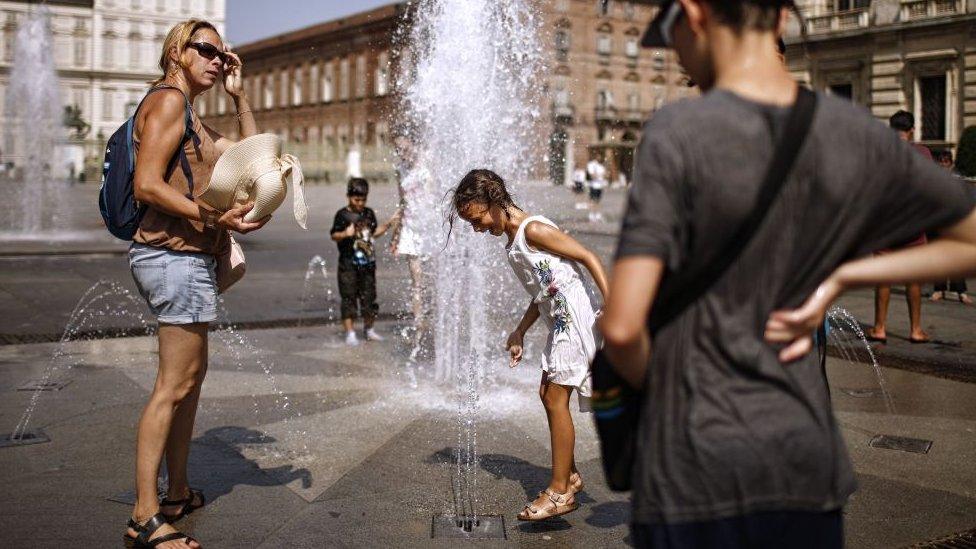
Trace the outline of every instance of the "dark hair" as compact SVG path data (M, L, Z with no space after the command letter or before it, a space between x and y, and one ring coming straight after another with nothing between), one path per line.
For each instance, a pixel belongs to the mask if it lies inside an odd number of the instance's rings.
M935 159L940 162L944 160L948 160L949 162L953 162L953 152L949 149L942 149L937 151L934 155Z
M738 32L746 29L764 31L774 30L779 24L780 10L785 7L796 9L794 0L706 0L712 8L720 22L732 27Z
M506 187L503 179L493 171L485 169L476 169L471 171L465 176L454 190L450 192L451 204L448 220L450 225L449 234L453 231L454 223L459 216L459 212L472 203L484 203L489 209L493 206L499 206L507 213L509 208L521 209L514 202Z
M783 38L778 38L777 41L777 47L778 51L781 55L785 55L786 53L787 47Z
M906 132L913 130L915 126L915 118L913 114L903 110L899 110L889 118L889 126L894 130Z
M363 178L350 178L347 188L347 196L359 196L364 197L368 196L369 190L369 184L367 180Z

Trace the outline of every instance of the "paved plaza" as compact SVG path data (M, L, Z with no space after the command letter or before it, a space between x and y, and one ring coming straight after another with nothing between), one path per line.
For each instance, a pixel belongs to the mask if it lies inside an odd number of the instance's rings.
M311 232L298 230L286 205L267 229L243 238L249 274L224 300L225 321L247 328L212 333L210 370L204 387L191 456L191 481L211 502L180 525L210 547L456 547L458 541L430 539L432 516L451 512L454 451L458 441L458 400L453 379L437 381L429 364L421 364L418 387L411 389L406 362L406 267L384 252L379 259L380 301L385 320L378 327L388 340L351 349L341 345L337 326L324 322L338 307L331 289L336 246L327 237L333 211L343 203L343 190L335 186L310 187ZM72 245L20 241L0 248L0 335L0 435L13 430L35 393L16 389L52 370L54 379L68 383L62 390L40 393L29 427L42 429L51 443L0 449L0 543L5 547L117 546L130 508L121 502L131 498L135 424L155 379L155 342L149 337L118 337L62 343L55 342L85 291L100 279L134 291L121 244L99 237L97 222ZM860 487L845 513L850 548L899 548L976 528L976 374L975 309L953 303L925 304L923 322L938 343L909 346L904 301L898 294L892 298L890 344L877 347L887 400L875 371L867 364L831 358L828 371L835 408L857 470ZM549 442L543 409L538 401L536 356L511 371L501 348L502 328L518 319L506 310L491 320L500 342L479 399L477 511L504 516L506 539L470 543L490 547L611 547L629 544L627 496L608 492L602 481L595 434L589 416L577 414L577 460L587 485L578 512L543 524L519 524L514 516L548 481ZM522 192L553 217L609 262L624 192L609 192L606 223L588 224L569 191L533 184ZM81 332L141 327L146 313L110 286L98 287L90 308L74 315ZM871 447L877 435L909 437L933 442L926 454ZM863 322L871 321L871 292L859 291L845 297L841 305ZM390 215L396 189L379 185L369 200L381 218ZM306 285L307 264L314 254L325 258L327 280L317 270ZM72 188L83 207L93 194L90 186ZM542 331L532 330L528 350L541 348Z

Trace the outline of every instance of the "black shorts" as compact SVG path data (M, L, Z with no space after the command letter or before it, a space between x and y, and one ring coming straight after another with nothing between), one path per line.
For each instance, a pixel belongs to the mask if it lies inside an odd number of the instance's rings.
M591 200L596 201L600 201L602 197L603 192L603 188L592 188L592 186L589 190L589 196Z
M375 318L378 312L376 291L375 265L359 267L353 266L340 266L338 273L338 282L341 301L341 315L343 319L354 319L361 315L365 317Z
M844 545L842 510L829 512L799 512L793 511L763 512L711 521L675 524L634 524L631 529L635 548L669 549L700 548L715 549L748 549L756 547L803 549L843 549Z
M577 194L582 194L585 190L583 181L574 181L573 184L573 192Z

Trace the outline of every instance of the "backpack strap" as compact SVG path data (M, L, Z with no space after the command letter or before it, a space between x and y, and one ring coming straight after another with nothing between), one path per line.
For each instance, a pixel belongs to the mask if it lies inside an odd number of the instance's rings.
M165 84L161 84L150 89L136 108L127 130L129 142L132 143L132 135L135 124L135 118L144 101L153 93L165 89L174 89L180 92L184 97L185 107L184 126L185 130L176 153L169 163L166 174L170 174L175 167L177 160L188 183L189 192L186 197L193 200L194 183L192 171L184 147L187 142L192 140L195 148L199 147L201 143L200 137L193 128L192 105L181 89ZM130 147L130 168L134 169L134 154L133 147Z

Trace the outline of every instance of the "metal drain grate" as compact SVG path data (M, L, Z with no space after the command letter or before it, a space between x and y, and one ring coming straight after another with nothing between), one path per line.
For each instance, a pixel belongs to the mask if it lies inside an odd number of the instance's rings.
M924 542L913 545L908 549L962 549L969 548L976 549L976 529L964 532L955 534L938 539Z
M27 431L23 433L17 439L13 438L13 434L7 434L0 436L0 448L23 446L45 443L50 442L50 438L41 430L36 430L32 431Z
M912 453L927 454L933 445L932 441L907 437L903 437L887 435L876 435L870 441L869 446L876 448L902 451Z
M493 515L479 515L475 517L465 517L453 515L435 515L432 520L431 533L431 538L458 539L507 539L505 530L504 517Z
M37 379L29 381L16 389L19 391L59 391L71 383L72 380L68 379L52 379L50 380Z
M867 388L842 388L841 391L846 394L852 397L859 398L870 398L880 396L881 394L880 390Z

